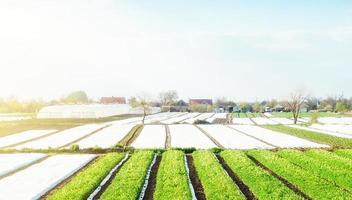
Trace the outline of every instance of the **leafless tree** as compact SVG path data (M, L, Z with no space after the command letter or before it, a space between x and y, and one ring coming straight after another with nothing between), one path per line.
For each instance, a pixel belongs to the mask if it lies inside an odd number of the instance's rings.
M290 99L286 102L286 106L289 108L293 115L294 123L295 124L297 124L298 118L301 110L307 98L307 96L304 90L298 89L290 94Z
M151 100L148 95L144 94L137 96L137 104L143 109L143 113L142 124L144 124L145 119L148 114L149 112L150 114L151 106Z
M178 100L178 95L177 91L173 90L168 90L170 91L163 92L162 91L159 95L160 102L162 106L162 107L167 108L168 108L168 111L170 111L170 107Z

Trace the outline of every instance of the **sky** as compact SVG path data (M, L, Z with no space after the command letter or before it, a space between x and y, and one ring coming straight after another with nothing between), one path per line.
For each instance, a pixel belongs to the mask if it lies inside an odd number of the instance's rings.
M224 97L237 101L251 101L275 98L284 99L289 93L297 88L304 88L312 95L321 97L342 94L346 97L352 97L352 1L332 0L298 0L294 1L260 0L196 0L192 1L182 0L175 1L155 0L141 1L127 0L0 0L0 97L14 96L25 99L34 98L52 99L76 90L85 90L90 97L113 96L131 96L145 93L156 96L160 92L172 89L177 90L181 98L213 98Z

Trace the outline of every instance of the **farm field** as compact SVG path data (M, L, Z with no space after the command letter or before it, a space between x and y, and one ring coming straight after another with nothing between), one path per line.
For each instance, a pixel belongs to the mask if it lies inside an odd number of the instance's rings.
M352 170L352 150L338 150L331 152L324 150L310 150L306 151L294 150L280 150L276 151L264 150L231 150L215 151L203 150L188 152L177 150L169 150L162 152L141 150L127 154L121 153L109 153L98 156L92 155L52 155L25 168L20 169L6 177L0 179L0 196L9 199L33 199L41 198L54 200L59 199L85 199L92 197L102 199L136 199L140 197L147 199L193 199L284 199L349 199L352 194L352 190L350 170ZM15 187L17 192L12 192ZM38 176L30 176L35 173Z

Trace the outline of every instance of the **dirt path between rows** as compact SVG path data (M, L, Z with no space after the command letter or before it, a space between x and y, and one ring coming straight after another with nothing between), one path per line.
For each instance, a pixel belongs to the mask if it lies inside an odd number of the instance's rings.
M233 181L238 187L244 195L245 196L247 200L257 200L257 199L254 194L250 191L249 187L245 184L235 172L230 168L226 162L221 156L217 155L216 156L223 168L227 173Z
M143 200L153 200L153 196L155 191L157 178L157 174L160 164L161 160L161 156L159 154L156 158L155 164L153 166L151 170L149 180L148 185L145 191L145 197L144 195Z
M267 167L261 163L256 159L253 157L248 155L248 158L252 160L255 164L261 168L266 171L279 180L286 186L290 189L297 194L301 196L305 199L310 200L312 200L312 198L310 197L294 185L284 178L277 174Z
M205 200L206 198L203 187L199 178L197 174L196 168L195 168L192 155L186 155L187 162L189 170L189 176L194 189L195 195L197 199L198 200Z

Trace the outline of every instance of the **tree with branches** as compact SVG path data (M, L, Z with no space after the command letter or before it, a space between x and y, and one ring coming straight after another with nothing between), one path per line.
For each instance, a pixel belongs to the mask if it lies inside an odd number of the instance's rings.
M307 96L303 90L296 90L290 94L290 99L286 102L286 106L289 108L293 115L294 123L294 124L298 124L297 123L301 109L307 99Z

